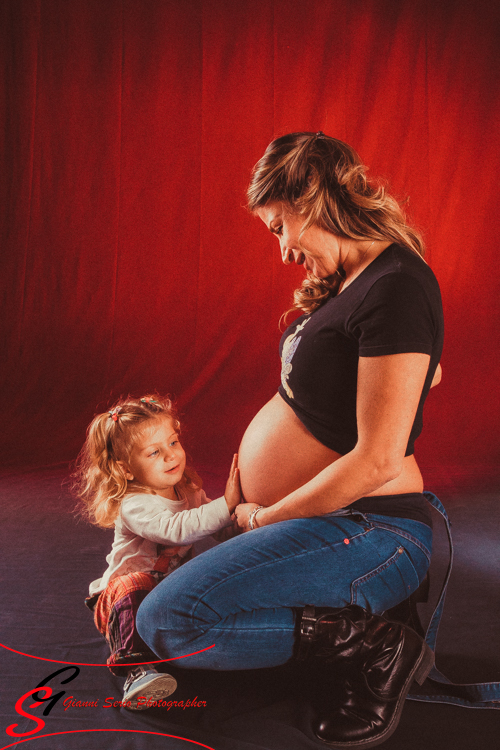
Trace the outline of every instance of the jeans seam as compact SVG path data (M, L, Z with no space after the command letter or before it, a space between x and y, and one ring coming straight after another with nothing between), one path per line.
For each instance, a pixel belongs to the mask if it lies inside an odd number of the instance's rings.
M389 524L385 524L377 521L373 521L372 524L373 524L372 528L375 529L380 528L391 532L392 533L405 539L413 544L423 552L430 564L431 554L425 545L412 535L411 534Z
M344 540L333 544L325 544L318 548L313 550L306 550L298 554L296 553L290 554L285 557L280 558L279 562L282 562L294 557L299 557L311 554L315 554L321 549L326 549L335 547L344 544ZM240 571L217 582L208 590L204 592L204 598L221 585L235 578L248 572L246 568L244 571ZM276 560L271 561L266 561L258 565L252 567L252 570L257 570L267 566L276 564ZM200 598L197 602L191 614L191 626L196 627L194 624L194 619L198 606L204 602ZM364 529L363 531L348 538L350 541L359 537L364 536L373 529ZM212 609L209 605L205 604L207 606Z
M351 583L351 603L356 604L359 587L374 578L378 576L394 564L403 553L405 554L413 569L415 576L418 582L418 575L410 558L406 550L402 547L398 547L398 549L394 552L392 556L379 566L363 576L357 579Z

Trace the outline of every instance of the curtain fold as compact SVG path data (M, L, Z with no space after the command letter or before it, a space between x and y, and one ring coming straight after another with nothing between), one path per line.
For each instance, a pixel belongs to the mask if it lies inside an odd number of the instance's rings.
M244 208L245 188L253 165L273 137L294 130L323 130L352 144L375 176L384 177L426 236L429 260L441 283L447 324L443 384L431 393L418 455L424 467L459 467L478 477L493 471L497 460L498 300L496 183L499 167L499 6L489 0L430 2L426 0L320 0L305 5L297 0L156 0L80 0L5 0L1 3L2 117L1 221L4 376L1 395L5 426L0 453L4 466L51 464L75 458L92 414L121 394L159 390L177 397L185 420L187 445L200 468L223 474L250 418L278 388L278 322L302 276L299 269L284 268L271 236Z

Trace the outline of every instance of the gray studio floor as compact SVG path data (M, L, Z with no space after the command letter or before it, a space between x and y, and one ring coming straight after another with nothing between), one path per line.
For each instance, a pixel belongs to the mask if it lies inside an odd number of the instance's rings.
M33 740L33 750L95 750L105 747L109 750L173 750L198 746L224 750L304 750L322 747L308 732L308 716L304 676L294 664L280 669L230 673L191 671L168 665L180 684L176 698L205 700L206 707L159 709L135 713L118 708L103 708L103 704L110 696L119 701L122 681L112 676L105 667L80 667L80 673L64 686L59 683L69 672L52 679L50 685L65 693L44 718L41 705L30 712L45 721L45 726L22 739ZM6 472L0 477L2 554L0 568L3 585L0 643L23 653L55 660L102 664L107 657L106 647L83 603L89 581L99 576L113 535L78 521L73 512L73 503L64 484L68 472L64 466L24 473ZM499 624L500 620L500 506L497 493L486 487L475 493L461 488L460 478L436 490L452 518L456 557L438 640L437 665L451 680L467 682L500 680ZM479 748L500 748L500 711L471 709L407 701L398 730L383 746L389 750L475 750ZM4 729L16 722L18 734L36 729L34 719L16 714L15 701L63 665L24 656L1 648L2 683L0 708L3 738L0 750L16 742ZM428 617L446 566L447 545L443 525L436 516L434 557L431 572L431 603L420 608L423 619ZM95 707L63 707L62 701L72 696L77 701L95 702Z

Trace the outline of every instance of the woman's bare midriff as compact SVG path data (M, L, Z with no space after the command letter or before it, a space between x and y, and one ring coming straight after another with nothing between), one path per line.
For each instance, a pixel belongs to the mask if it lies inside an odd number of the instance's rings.
M272 505L313 478L324 468L341 457L338 453L324 446L304 427L291 408L277 393L256 415L245 432L239 450L239 463L242 489L246 502L253 502L266 506ZM410 456L405 458L402 472L397 478L370 494L375 495L397 494L412 492L422 492L423 488L422 478L414 457Z

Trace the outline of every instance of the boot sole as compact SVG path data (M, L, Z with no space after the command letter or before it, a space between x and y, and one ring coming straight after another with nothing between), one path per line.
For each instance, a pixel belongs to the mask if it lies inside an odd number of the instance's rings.
M422 647L421 653L400 694L396 710L391 721L383 732L375 737L364 740L349 742L329 742L316 735L317 738L324 744L340 750L343 748L350 750L356 748L371 748L386 741L395 731L399 723L405 700L414 680L420 685L422 685L433 667L435 657L434 653L424 640Z

